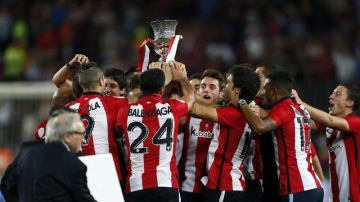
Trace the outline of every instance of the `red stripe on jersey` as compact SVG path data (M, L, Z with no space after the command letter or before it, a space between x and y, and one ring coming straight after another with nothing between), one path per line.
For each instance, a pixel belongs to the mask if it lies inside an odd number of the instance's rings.
M330 163L329 166L330 173L331 177L331 189L333 197L333 199L332 197L333 202L340 202L339 197L339 189L338 178L336 172L336 168L334 163ZM333 152L330 152L330 162L335 162L336 156Z
M308 168L306 169L310 172L314 179L318 179L318 177L314 169L313 168L312 159L312 155L313 154L309 153L306 159L308 163ZM315 180L316 186L318 187L322 187L321 182L319 180Z
M127 103L127 98L118 98L110 96L103 96L98 93L84 93L80 98L73 102L66 105L70 108L75 110L79 112L85 127L86 134L85 134L82 146L82 150L85 154L90 155L103 154L107 153L111 153L113 158L116 170L121 181L120 164L118 154L118 148L115 137L115 126L116 114L120 107Z
M136 103L124 106L118 113L116 127L124 131L125 138L128 151L128 169L127 184L125 192L131 192L150 188L165 187L178 188L176 161L175 157L176 141L180 117L186 114L188 110L186 104L175 100L162 100L160 94L144 96Z
M77 109L81 116L82 120L83 123L86 130L90 130L88 129L93 127L91 125L92 123L88 120L84 119L84 116L89 116L89 112L88 108L89 104L89 100L92 98L94 98L93 96L89 97L82 96L82 99L80 98L74 102L80 104L78 108ZM96 154L93 140L93 134L88 134L88 132L85 136L85 143L83 140L82 149L82 150L85 154L90 155L94 155ZM86 138L87 138L86 135L89 135L89 139L87 141Z
M217 108L218 121L220 125L220 133L215 134L210 144L207 163L208 171L208 177L207 188L212 189L228 191L242 191L245 189L244 184L244 178L243 174L244 170L242 163L250 145L251 137L251 131L246 122L241 112L235 106L231 105L226 107Z
M159 147L153 147L152 139L154 139L150 137L145 139L143 143L145 148L146 147L151 147L151 153L154 155L144 155L144 162L152 162L151 164L149 163L144 163L144 174L142 177L143 183L143 189L152 188L154 184L158 184L157 179L157 175L145 175L147 173L154 173L154 170L156 170L156 166L159 165L159 158L153 158L159 156ZM142 123L146 125L148 129L149 134L156 134L157 131L160 127L159 122L157 118L155 119L152 117L143 117L143 119ZM147 111L152 110L154 109L154 105L143 105L143 110Z
M211 137L202 137L198 138L198 141L196 151L196 171L195 175L196 177L195 182L194 192L198 191L200 192L204 191L204 186L201 182L201 177L206 175L206 163L208 150L213 134L214 126L215 124L212 122L208 122L210 121L203 120L200 124L200 131L207 132L207 131L211 132ZM219 128L218 124L216 124L217 129L215 130L219 130Z
M48 120L49 119L45 119L41 121L38 126L34 134L34 139L35 141L40 140L45 138L46 132L46 127Z
M330 156L330 163L329 163L331 178L331 183L332 195L333 201L346 201L350 199L353 201L360 201L360 172L359 159L360 153L359 149L360 141L360 117L356 115L349 115L345 117L345 119L349 126L349 132L345 132L336 130L330 128L326 128L327 143Z
M360 137L354 137L354 135L344 134L344 136L349 136L346 138L344 138L345 150L346 150L348 166L348 167L352 169L348 169L350 181L350 196L353 202L354 201L359 201L360 199L360 185L359 166L360 166L358 162L359 160L359 154L358 152L359 148L358 148L360 141L355 141Z
M287 98L276 104L270 112L268 117L276 122L277 127L274 131L275 138L273 138L274 142L275 155L278 167L278 171L280 187L280 195L284 195L301 192L312 189L321 187L320 182L314 171L310 161L310 128L309 121L310 119L309 114L302 105L298 105Z
M296 146L296 140L295 135L287 136L289 137L285 138L285 134L294 133L295 129L295 125L293 125L289 127L287 132L283 131L282 136L283 134L283 142L285 147L288 147L284 150L288 151L286 153L287 155L285 160L287 168L287 172L286 174L289 178L287 182L288 182L288 192L290 193L294 193L298 192L305 191L303 187L304 187L300 172L298 165L298 160L296 156L297 149ZM295 183L291 183L292 181L297 182ZM283 194L287 194L286 192ZM306 165L309 165L309 161L308 164ZM289 188L290 185L290 190Z
M206 176L206 163L208 150L213 134L213 130L220 130L219 125L209 121L193 117L189 117L186 125L186 129L184 135L184 148L183 146L184 161L181 161L181 165L178 166L182 168L180 174L184 179L182 182L181 190L189 192L200 193L204 192L205 188L201 181L201 177Z

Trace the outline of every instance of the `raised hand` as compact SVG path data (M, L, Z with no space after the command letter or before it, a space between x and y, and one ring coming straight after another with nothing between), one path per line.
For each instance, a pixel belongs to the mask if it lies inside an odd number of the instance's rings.
M68 64L70 67L71 68L78 68L83 64L89 62L89 58L85 55L81 54L76 54L74 57Z
M187 74L186 69L184 64L179 62L174 61L170 61L169 64L170 68L171 67L173 78L173 80L178 80L182 79L187 78Z
M291 92L291 96L294 100L295 98L296 103L301 104L303 103L298 94L296 90L294 89L293 88Z
M162 69L163 62L153 62L149 65L149 69Z
M165 78L165 86L169 84L173 78L171 66L170 68L169 64L164 63L162 67L162 71L164 72Z

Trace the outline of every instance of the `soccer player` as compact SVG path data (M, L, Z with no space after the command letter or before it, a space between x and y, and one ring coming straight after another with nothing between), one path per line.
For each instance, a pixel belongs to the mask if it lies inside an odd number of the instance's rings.
M185 115L192 106L195 99L193 90L184 73L185 65L173 61L162 65L168 65L172 70L172 76L173 80L179 82L181 86L184 101L174 100L162 100L161 95L164 89L165 76L162 70L158 69L150 69L144 72L140 76L140 87L142 94L138 102L132 104L128 104L119 110L116 126L125 136L126 144L128 152L128 162L127 166L128 174L126 178L125 198L127 202L138 201L165 201L179 201L178 181L175 155L176 143L180 118Z
M258 154L256 150L254 152L254 157L252 160L255 173L249 176L246 182L248 199L252 199L253 202L261 196L261 191L258 186L259 178L262 178L263 197L262 198L264 202L271 202L280 200L279 191L279 185L278 181L277 168L275 158L275 154L271 132L269 130L268 134L265 134L260 137L256 137L255 146L255 150L259 148L260 156L255 154ZM265 100L264 93L264 86L265 80L267 75L278 68L277 66L270 64L261 64L256 68L255 72L259 75L260 83L260 88L255 98L256 104L264 110L268 111L270 108L267 104ZM261 163L258 163L259 156L261 160ZM247 168L251 168L249 165Z
M310 117L304 106L294 103L290 98L293 82L289 73L279 70L271 72L266 78L264 90L266 100L272 107L267 117L263 119L254 114L245 99L240 99L239 102L240 107L246 119L256 134L261 134L269 131L273 131L273 138L276 162L278 167L278 175L280 186L281 201L308 202L319 202L323 200L323 190L320 181L314 171L310 161L310 147L311 143L310 132Z
M302 103L309 112L312 119L317 122L314 127L321 131L326 132L327 143L330 156L330 161L329 165L330 169L331 185L331 194L330 199L335 202L360 201L360 169L359 160L360 152L359 148L360 142L360 118L356 111L358 108L360 100L360 90L358 86L350 83L342 83L336 87L329 97L329 101L330 105L328 114L305 103L300 99L295 91L293 91L293 95L298 103Z
M199 93L200 87L200 85L202 73L198 72L200 73L195 73L189 77L189 81L190 83L193 87L196 93Z
M114 96L123 97L125 96L127 91L126 80L124 72L122 70L115 68L108 68L104 70L105 82L105 95L110 96Z
M52 105L50 111L50 113L56 109L60 106L64 106L68 103L71 102L80 97L82 90L78 83L78 77L74 75L76 71L77 72L81 65L89 61L88 56L80 54L76 54L71 60L56 72L51 81L56 85L57 89L54 93L52 100ZM43 119L39 124L34 134L34 140L43 140L45 139L47 119ZM74 76L72 81L68 79Z
M102 154L111 153L112 155L119 178L121 181L120 166L118 155L118 148L115 137L115 121L117 112L119 108L128 102L126 98L119 98L111 96L103 96L105 86L104 75L102 70L94 62L91 62L83 64L78 74L80 84L84 91L80 98L79 98L66 106L79 112L84 123L86 130L82 144L82 152L88 155Z
M185 127L183 146L182 154L182 158L179 165L179 173L181 181L181 200L184 202L195 202L203 200L205 188L201 181L201 177L206 175L206 166L207 154L210 143L214 135L220 133L220 125L210 121L190 116L187 116ZM199 96L201 96L204 102L208 105L216 107L218 102L222 98L223 92L223 88L225 80L222 74L215 70L206 70L201 77Z
M228 102L228 106L216 108L196 102L191 112L195 116L220 124L220 131L214 134L208 150L207 165L207 176L200 180L205 184L207 189L204 195L204 201L241 201L245 199L245 181L243 173L243 160L247 152L250 145L251 135L251 130L241 112L237 108L237 101L240 95L249 101L253 99L259 88L259 80L257 74L245 64L235 65L229 70L224 95L224 100Z
M250 175L244 175L250 177L251 181L247 177L246 180L247 199L253 202L259 200L261 197L261 187L257 186L259 185L258 179L262 177L263 197L263 202L269 202L278 201L280 200L278 179L274 148L271 132L270 130L268 134L264 134L260 137L256 138L255 145L255 151L252 153L254 154L251 162L251 166L247 166L247 171L254 171L254 175L252 172L249 172ZM270 74L272 71L279 70L278 66L271 64L262 64L257 67L255 71L259 76L261 85L259 90L255 98L256 104L261 107L262 111L262 116L264 116L270 108L267 104L265 99L264 90L264 86L266 75ZM316 153L315 147L311 143L311 148L312 164L316 173L321 181L324 177L320 163ZM260 151L260 156L256 154L258 154L257 149L261 150ZM253 156L248 154L249 158ZM259 159L261 159L261 163L259 163ZM251 150L251 146L249 152L249 154Z

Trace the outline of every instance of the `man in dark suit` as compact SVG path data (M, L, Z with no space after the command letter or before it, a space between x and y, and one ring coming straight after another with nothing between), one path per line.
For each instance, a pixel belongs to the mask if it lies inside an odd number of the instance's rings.
M40 202L43 201L95 201L90 192L87 185L86 170L86 166L79 160L75 154L80 150L83 137L85 130L83 123L81 122L79 114L71 112L64 112L57 116L50 118L46 128L47 134L45 140L46 144L34 144L23 149L17 158L13 162L14 166L8 177L5 188L3 189L5 198L10 195L12 201Z

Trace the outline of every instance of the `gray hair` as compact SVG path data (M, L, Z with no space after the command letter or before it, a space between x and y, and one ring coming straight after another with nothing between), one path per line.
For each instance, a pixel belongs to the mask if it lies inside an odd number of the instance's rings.
M76 131L76 125L77 121L80 121L80 116L78 113L70 112L65 112L53 117L50 117L46 126L46 131L45 142L48 143L62 142L64 138L64 135L69 132Z
M92 62L88 62L88 63L83 64L80 69L78 74L79 78L79 83L81 87L82 87L84 91L88 91L96 89L97 83L104 75L103 71L96 63Z

